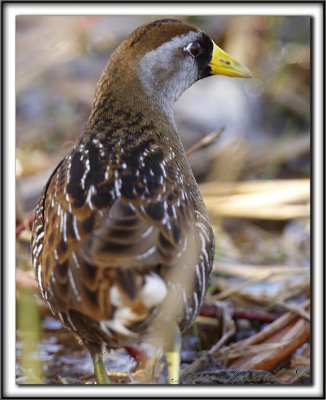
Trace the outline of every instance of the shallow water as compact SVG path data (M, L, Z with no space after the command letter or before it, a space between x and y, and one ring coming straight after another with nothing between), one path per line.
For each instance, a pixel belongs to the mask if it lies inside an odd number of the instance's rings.
M17 360L16 366L17 384L23 384L32 383L28 378L29 374L22 366L22 357L28 357L30 362L35 359L39 360L42 366L43 376L43 382L35 381L34 383L57 384L93 384L94 382L92 362L87 350L81 345L73 334L62 326L61 323L52 317L46 316L42 322L42 337L36 349L33 353L24 354L24 343L22 331L18 329L17 334L16 350ZM135 367L135 362L127 353L122 350L118 350L104 355L104 363L108 372L113 371L124 378L126 373Z

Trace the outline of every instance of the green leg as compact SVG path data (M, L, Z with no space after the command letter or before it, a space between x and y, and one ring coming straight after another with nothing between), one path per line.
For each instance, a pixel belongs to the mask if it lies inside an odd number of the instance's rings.
M180 364L181 358L180 360L181 344L181 333L179 327L175 327L172 332L171 336L171 340L168 346L166 353L166 358L168 366L168 384L179 384L180 372Z
M95 377L97 384L109 384L111 380L109 380L103 363L102 356L101 348L98 346L90 345L88 344L87 346L91 355L92 361L93 361L94 371Z
M106 384L110 383L103 363L102 357L100 353L93 355L92 358L94 367L94 371L97 384Z

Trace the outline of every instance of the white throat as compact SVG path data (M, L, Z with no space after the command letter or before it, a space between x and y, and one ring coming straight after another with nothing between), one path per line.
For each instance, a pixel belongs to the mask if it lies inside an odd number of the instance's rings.
M190 32L184 35L175 37L170 41L163 44L154 50L147 52L144 57L140 60L138 72L139 78L146 93L150 98L152 102L156 103L174 124L173 112L172 109L175 102L182 94L187 89L197 80L198 74L197 66L193 58L185 56L183 48L198 38L198 32Z

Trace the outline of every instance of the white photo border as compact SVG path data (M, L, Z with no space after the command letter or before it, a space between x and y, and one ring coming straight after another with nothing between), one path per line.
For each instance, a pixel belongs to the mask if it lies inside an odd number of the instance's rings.
M324 238L323 190L324 186L323 173L323 159L325 118L324 90L324 6L323 2L307 2L286 3L280 2L265 2L179 3L24 3L7 2L2 4L4 74L3 79L4 100L3 149L4 172L3 179L4 184L3 189L5 210L3 214L3 278L2 282L3 296L3 345L2 350L3 398L129 398L177 397L222 398L323 398L325 388L324 379L325 368L323 327L324 309L324 258L323 254ZM15 19L17 15L172 15L176 15L294 15L311 16L313 20L312 41L313 45L312 60L313 69L312 74L313 99L312 116L312 162L313 180L312 191L313 243L312 254L313 266L312 283L313 311L312 342L314 350L312 356L312 368L313 384L296 386L205 386L201 385L183 386L143 386L139 385L104 386L30 385L16 386L15 369L15 233L15 99Z

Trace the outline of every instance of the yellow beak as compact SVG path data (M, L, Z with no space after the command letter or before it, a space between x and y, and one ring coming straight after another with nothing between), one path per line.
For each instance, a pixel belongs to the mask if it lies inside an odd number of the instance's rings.
M250 70L236 61L232 58L225 52L213 42L213 51L212 58L210 64L211 70L213 74L225 75L232 77L251 78L252 74Z

